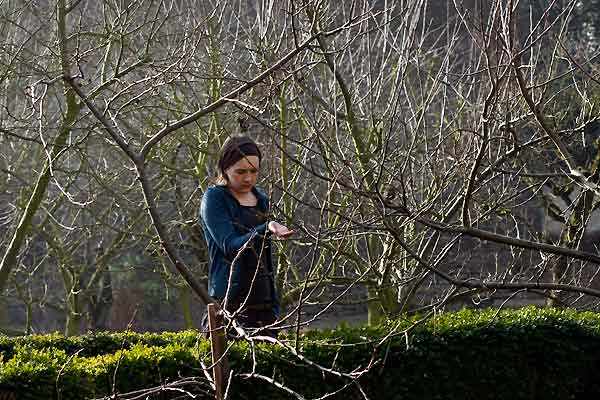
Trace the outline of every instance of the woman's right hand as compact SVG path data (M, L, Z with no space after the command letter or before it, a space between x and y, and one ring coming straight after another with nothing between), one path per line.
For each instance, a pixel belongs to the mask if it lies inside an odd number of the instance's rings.
M287 238L293 234L295 230L290 230L285 226L275 221L270 221L268 224L268 230L273 234L279 238Z

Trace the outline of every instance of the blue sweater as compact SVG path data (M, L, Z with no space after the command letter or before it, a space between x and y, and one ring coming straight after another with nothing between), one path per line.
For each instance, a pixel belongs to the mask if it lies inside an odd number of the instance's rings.
M273 278L275 274L271 242L269 235L264 236L267 231L266 223L258 225L251 232L241 232L234 222L240 219L242 208L238 201L225 186L212 186L207 189L202 199L200 210L200 218L209 254L209 280L208 284L209 294L220 301L224 299L227 292L231 263L240 249L255 233L253 246L259 252L264 243L265 259L266 263L265 267ZM240 268L244 267L237 259L232 276L232 285L229 291L229 299L235 298L240 288ZM267 195L261 190L255 187L252 190L258 200L257 206L260 211L268 212L269 202ZM274 312L278 314L278 300L275 293L275 286L272 278L271 282L273 298Z

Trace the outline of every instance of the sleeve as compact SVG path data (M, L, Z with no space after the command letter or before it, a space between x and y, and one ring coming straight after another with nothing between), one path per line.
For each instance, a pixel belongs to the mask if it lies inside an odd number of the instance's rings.
M203 195L200 212L200 215L206 227L208 232L221 251L227 256L235 256L240 249L251 237L255 233L262 237L265 233L266 229L266 223L259 225L250 232L243 234L239 234L236 230L231 216L225 204L226 200L222 194L214 190L209 190Z

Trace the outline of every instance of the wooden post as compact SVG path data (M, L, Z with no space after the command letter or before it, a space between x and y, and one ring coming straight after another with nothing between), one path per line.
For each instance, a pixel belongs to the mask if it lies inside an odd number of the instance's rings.
M224 328L223 317L221 313L219 315L220 307L213 303L207 305L211 344L213 368L213 376L216 392L216 400L224 400L226 388L229 376L229 368L227 359L225 352L227 346L226 339L226 332Z
M0 389L0 400L16 400L17 398L16 393L12 391L8 390Z

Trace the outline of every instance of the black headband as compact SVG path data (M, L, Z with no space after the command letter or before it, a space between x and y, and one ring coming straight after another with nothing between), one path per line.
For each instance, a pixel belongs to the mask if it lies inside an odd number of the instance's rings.
M245 157L250 156L257 156L261 160L262 158L260 150L254 141L247 137L230 137L223 146L218 164L219 169L222 173L233 164Z

